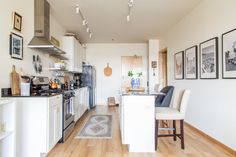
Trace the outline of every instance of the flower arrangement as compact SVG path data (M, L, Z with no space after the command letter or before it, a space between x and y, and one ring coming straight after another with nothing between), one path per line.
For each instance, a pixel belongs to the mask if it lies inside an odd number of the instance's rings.
M131 77L139 77L143 76L143 73L141 72L135 72L131 70L129 71L128 72L128 76Z

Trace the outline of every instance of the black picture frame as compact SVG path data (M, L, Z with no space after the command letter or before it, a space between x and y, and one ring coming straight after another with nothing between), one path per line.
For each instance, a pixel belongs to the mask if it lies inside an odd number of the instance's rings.
M21 37L21 36L14 33L11 33L10 36L10 52L11 58L22 60L23 60L23 37Z
M174 75L175 80L180 80L184 79L184 51L180 51L180 52L174 54L174 74L175 76Z
M195 45L191 47L186 49L185 52L184 64L185 66L184 70L185 74L185 79L197 79L198 77L198 53L197 49L198 51L198 47L199 46Z
M236 79L236 29L234 29L222 34L222 78L225 79Z
M218 37L214 37L199 44L199 52L200 60L199 58L200 64L200 79L218 79L219 75L218 77Z

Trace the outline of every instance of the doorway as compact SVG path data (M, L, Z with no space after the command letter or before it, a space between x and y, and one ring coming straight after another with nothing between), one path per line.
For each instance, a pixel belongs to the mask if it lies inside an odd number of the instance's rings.
M165 48L160 51L159 52L159 76L160 84L159 89L161 89L166 86L167 86L168 79L167 81L168 76L166 75L168 75L167 70L167 48Z
M121 66L122 72L122 76L121 89L124 90L125 90L131 86L131 80L130 76L128 76L129 71L132 71L133 73L142 72L143 70L143 65L142 56L139 56L136 55L132 56L121 56L121 62L122 68Z

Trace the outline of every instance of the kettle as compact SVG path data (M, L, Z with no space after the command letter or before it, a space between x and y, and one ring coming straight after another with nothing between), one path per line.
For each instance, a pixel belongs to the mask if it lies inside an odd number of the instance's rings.
M57 85L56 81L51 81L50 84L50 88L52 89L56 89L57 87Z

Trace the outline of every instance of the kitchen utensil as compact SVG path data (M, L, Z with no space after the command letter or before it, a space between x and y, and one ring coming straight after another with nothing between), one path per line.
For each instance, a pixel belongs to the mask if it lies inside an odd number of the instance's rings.
M36 58L34 54L33 57L33 64L36 74L37 72L37 71Z
M20 93L20 89L19 85L20 83L20 79L19 75L16 71L15 69L15 65L13 65L11 75L11 87L12 95L19 95Z
M21 96L30 96L30 83L21 83Z
M52 80L50 86L52 89L56 89L57 88L57 84L55 80L53 82Z
M28 76L21 76L23 84L24 83L30 83L30 77Z

